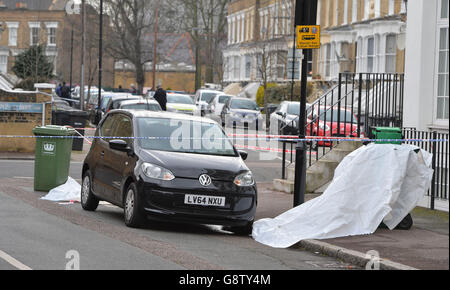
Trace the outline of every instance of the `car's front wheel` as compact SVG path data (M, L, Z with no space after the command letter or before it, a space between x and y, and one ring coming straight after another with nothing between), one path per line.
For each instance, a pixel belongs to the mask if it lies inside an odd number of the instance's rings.
M140 207L140 203L138 197L138 192L135 184L133 182L128 188L125 196L124 205L124 219L126 226L134 228L141 226L144 220L143 214Z
M94 211L98 208L99 202L99 201L94 195L92 191L92 181L90 171L86 171L83 177L81 192L81 204L83 209L87 211Z

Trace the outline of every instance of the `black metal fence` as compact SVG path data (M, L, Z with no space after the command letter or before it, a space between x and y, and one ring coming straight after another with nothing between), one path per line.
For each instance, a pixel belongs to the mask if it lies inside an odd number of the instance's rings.
M434 173L431 187L427 195L431 198L430 208L435 210L435 198L448 201L449 193L449 141L448 143L449 133L443 133L423 131L419 131L414 128L403 128L403 135L406 140L412 140L405 143L414 145L433 154L432 166Z
M341 73L335 86L314 102L307 107L307 116L306 135L314 140L307 143L308 168L329 153L339 143L338 139L333 142L324 140L339 137L372 137L372 128L379 127L403 127L404 74L373 73ZM283 160L283 170L287 163ZM292 146L291 141L286 144Z

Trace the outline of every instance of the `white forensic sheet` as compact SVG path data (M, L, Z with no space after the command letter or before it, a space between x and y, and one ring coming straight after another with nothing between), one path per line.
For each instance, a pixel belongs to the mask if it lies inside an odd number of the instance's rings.
M276 218L259 220L254 223L252 236L256 241L269 246L279 248L287 248L302 240L311 239L327 239L340 237L371 234L375 232L382 221L392 230L414 209L430 187L433 173L431 166L432 158L431 154L414 146L408 145L372 144L360 148L347 156L336 169L334 178L327 190L322 195L280 215Z

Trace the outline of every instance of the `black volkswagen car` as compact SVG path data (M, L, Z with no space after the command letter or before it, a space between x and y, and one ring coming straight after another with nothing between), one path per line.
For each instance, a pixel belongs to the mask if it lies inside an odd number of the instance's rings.
M82 173L81 203L84 210L93 211L97 209L100 200L107 201L124 209L124 218L126 226L139 227L146 218L162 221L222 225L228 230L240 234L247 234L251 233L257 202L257 190L252 174L243 161L248 157L246 152L236 150L220 126L213 121L203 118L177 114L142 111L132 111L117 110L109 112L98 126L95 140L84 162Z

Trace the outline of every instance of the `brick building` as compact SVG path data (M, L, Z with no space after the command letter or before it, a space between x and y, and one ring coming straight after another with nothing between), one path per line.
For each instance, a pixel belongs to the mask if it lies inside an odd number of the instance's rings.
M318 9L317 22L321 27L321 49L313 51L313 75L324 80L335 80L340 72L389 73L404 72L406 20L406 6L404 0L318 0Z
M21 0L17 1L7 0L0 0L0 73L6 73L13 74L11 69L14 65L15 57L33 45L45 45L46 49L45 53L54 65L54 74L58 80L69 81L70 73L70 59L72 23L76 27L80 26L81 15L77 14L68 15L66 11L67 0ZM80 78L81 32L79 28L74 31L73 63L72 67L73 81L75 84L80 82ZM113 86L113 60L106 55L104 61L105 72L103 78L105 86ZM97 26L92 20L87 27L93 31ZM96 14L94 10L90 9L87 11L91 16ZM88 39L96 37L94 33L88 33ZM97 62L97 56L91 56L96 60L91 63ZM95 53L96 49L91 49L90 53Z

